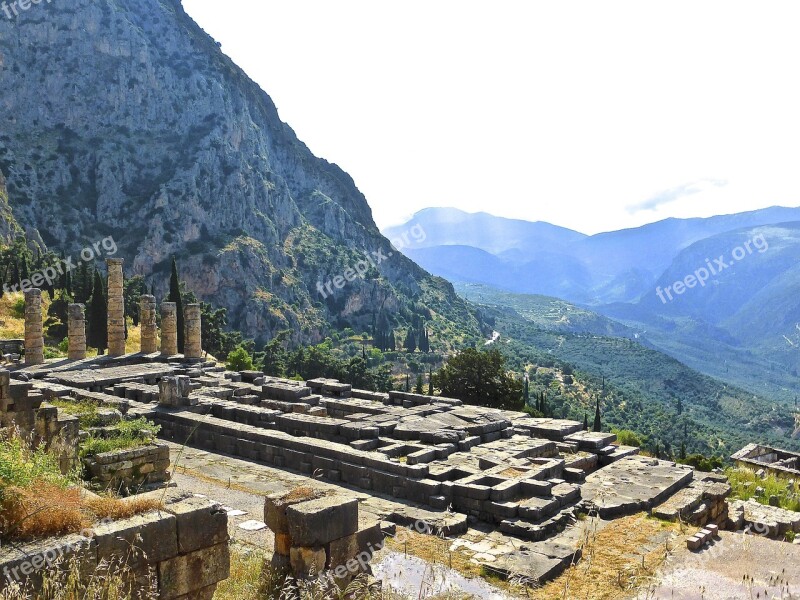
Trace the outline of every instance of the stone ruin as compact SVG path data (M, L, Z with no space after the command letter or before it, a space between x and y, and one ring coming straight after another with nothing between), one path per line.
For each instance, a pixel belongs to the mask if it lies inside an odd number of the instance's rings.
M543 583L580 558L580 551L560 537L582 514L591 513L607 520L646 511L666 519L686 521L697 526L735 527L726 499L731 487L720 477L698 474L690 467L638 455L636 448L617 445L614 434L584 431L581 422L533 417L523 413L465 405L458 399L393 391L386 394L360 390L337 380L316 379L305 382L266 376L258 371L232 372L203 358L198 346L200 323L196 306L187 306L187 343L185 356L178 355L175 304L163 303L162 311L161 353L153 352L153 337L149 332L140 354L27 365L13 375L32 379L31 390L36 396L57 393L117 410L128 417L143 416L161 426L161 436L168 440L302 474L347 488L407 503L409 511L385 516L400 525L416 521L414 514L444 515L435 532L456 537L478 522L513 541L514 550L483 566L501 575L515 574L532 583ZM275 560L299 576L308 576L313 569L334 570L342 558L377 538L380 528L353 520L352 503L341 499L300 498L268 498L265 519L276 534ZM320 537L308 537L298 519L318 520L317 510L343 516L339 525L319 525ZM153 298L142 299L147 329L152 331ZM307 502L309 514L299 512Z
M299 579L317 578L343 589L359 574L371 574L369 563L374 553L383 547L383 534L380 521L359 518L358 500L343 494L330 494L308 487L268 496L265 503L265 522L275 535L274 551L270 566L280 572L285 572Z

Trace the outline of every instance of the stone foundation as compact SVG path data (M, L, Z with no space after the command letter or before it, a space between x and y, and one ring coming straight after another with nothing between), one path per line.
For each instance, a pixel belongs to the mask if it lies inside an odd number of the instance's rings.
M117 491L135 490L169 481L170 477L169 467L170 463L169 445L164 444L154 444L138 448L98 454L84 458L83 463L86 479L94 489Z
M17 546L4 546L0 551L0 591L12 581L30 585L35 591L41 587L43 576L55 577L73 560L78 562L86 580L101 573L110 564L115 567L124 563L130 570L131 597L147 597L147 584L155 585L157 597L162 600L211 598L219 581L229 578L230 564L226 511L208 501L169 491L163 508L111 523L92 526L89 536L73 535ZM152 498L160 499L163 494L159 493Z

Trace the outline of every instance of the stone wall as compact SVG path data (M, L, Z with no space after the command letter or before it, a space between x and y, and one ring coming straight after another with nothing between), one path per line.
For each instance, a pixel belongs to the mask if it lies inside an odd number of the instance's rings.
M169 481L170 477L169 467L170 463L169 445L163 444L152 444L143 447L99 454L83 458L86 479L93 488L101 490L118 490L139 489L145 486L160 484Z
M230 575L227 514L222 508L207 501L170 491L165 497L163 508L126 519L94 526L82 535L71 535L27 544L3 547L0 552L0 591L15 581L38 590L45 572L52 578L71 561L77 561L85 578L102 576L104 565L126 565L130 571L130 583L134 588L131 597L144 596L148 585L155 584L157 596L162 600L211 600L218 583ZM160 491L154 498L162 498Z

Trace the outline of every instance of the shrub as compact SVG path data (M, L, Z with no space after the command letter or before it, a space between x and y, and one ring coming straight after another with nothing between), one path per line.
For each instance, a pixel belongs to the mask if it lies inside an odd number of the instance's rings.
M232 371L245 371L254 369L253 361L249 352L241 346L239 346L228 355L227 362L227 368Z
M635 432L628 430L611 430L617 437L617 442L621 445L637 447L642 447L644 443L643 439Z

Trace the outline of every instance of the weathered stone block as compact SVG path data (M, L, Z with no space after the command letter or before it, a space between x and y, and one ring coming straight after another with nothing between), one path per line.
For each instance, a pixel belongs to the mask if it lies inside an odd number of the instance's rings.
M332 541L348 536L356 532L358 528L358 502L354 499L347 499L337 496L328 496L290 506L287 510L289 532L294 544L306 547L324 546Z
M152 511L147 513L116 522L97 526L94 530L99 556L106 558L113 556L123 559L133 568L149 563L159 562L176 556L178 554L176 516L160 511Z
M228 542L228 519L226 511L216 504L211 504L207 499L197 498L189 498L180 502L166 506L165 510L176 517L176 523L178 546L178 551L182 554L190 553L201 548Z
M230 574L230 558L228 542L201 549L160 562L158 568L160 595L161 600L168 600L206 588L228 578Z
M322 573L325 568L326 558L326 550L322 547L292 547L290 553L290 561L291 567L296 577L301 578Z

